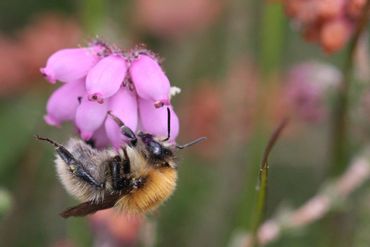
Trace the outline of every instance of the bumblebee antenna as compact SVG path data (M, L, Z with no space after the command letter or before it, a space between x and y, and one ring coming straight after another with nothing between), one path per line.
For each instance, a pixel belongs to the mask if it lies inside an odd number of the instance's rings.
M34 135L34 137L38 140L44 141L48 142L57 148L61 147L61 145L54 141L48 138L39 136L40 135Z
M181 145L176 145L177 150L178 149L182 149L186 148L195 144L197 144L207 139L207 137L201 137L199 138L194 140L188 143Z
M137 142L137 138L134 132L128 127L124 124L122 120L113 114L112 115L111 111L108 111L107 113L120 128L121 129L121 133L128 138L133 146L135 146Z
M171 113L169 107L167 107L167 137L163 140L161 141L168 141L170 139L171 123Z

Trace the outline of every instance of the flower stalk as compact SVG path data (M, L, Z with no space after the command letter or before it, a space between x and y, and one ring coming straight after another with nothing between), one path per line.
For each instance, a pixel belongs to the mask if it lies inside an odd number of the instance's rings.
M260 246L264 246L274 241L289 231L300 231L303 229L308 227L315 222L321 219L337 208L339 203L344 203L349 200L351 195L363 186L370 179L370 166L369 151L367 147L363 152L358 154L348 165L346 171L339 177L334 180L324 184L320 190L312 197L299 207L295 209L278 213L273 217L264 221L264 223L259 226L256 234L255 235L255 240ZM252 233L245 234L245 247L252 247Z
M285 36L282 34L286 26L286 20L281 7L276 3L261 2L262 6L262 19L260 29L258 61L260 69L261 79L261 83L258 83L257 93L256 112L253 125L256 126L248 144L248 155L247 159L248 167L244 194L242 200L239 221L240 226L246 229L251 229L251 224L253 217L253 204L251 205L250 201L256 201L257 197L255 187L257 180L255 175L259 169L258 165L262 156L261 150L264 148L265 142L268 138L266 133L268 118L269 99L266 93L276 86L277 81L277 72L281 64L282 54L282 50Z
M268 186L268 182L269 166L268 159L273 147L280 136L282 132L288 123L288 118L284 118L275 130L271 136L265 149L260 167L259 174L259 183L257 188L258 192L255 212L255 216L252 227L252 246L257 246L258 242L256 241L257 237L257 233L259 228L261 224L264 219L266 204L267 192Z
M370 15L370 0L367 0L366 4L363 10L363 13L356 27L353 37L349 44L347 55L344 62L343 70L343 78L338 90L337 102L336 102L333 116L333 120L331 152L332 156L331 158L332 164L330 175L334 176L343 172L348 161L349 148L348 147L348 117L349 95L353 72L354 56L361 36L367 25Z

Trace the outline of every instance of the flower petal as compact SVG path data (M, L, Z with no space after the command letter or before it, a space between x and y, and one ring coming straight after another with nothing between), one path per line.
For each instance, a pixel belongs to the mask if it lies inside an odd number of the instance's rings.
M82 78L86 76L89 70L98 62L99 58L98 54L103 48L98 45L86 48L63 49L56 52L50 56L47 62L46 67L40 69L41 73L47 78L49 82L54 83L58 80L64 82L68 82L77 80Z
M123 121L129 128L135 132L136 130L138 119L138 109L136 96L130 91L126 88L121 88L109 101L109 109L112 113ZM105 128L107 135L111 142L114 147L117 148L121 147L126 139L121 133L120 129L116 123L108 116L105 122Z
M86 86L89 100L96 101L101 103L107 98L115 94L119 89L125 77L127 72L127 68L126 63L122 56L114 54L104 58L91 69L88 74L86 80Z
M79 130L81 136L83 140L88 140L92 137L94 132L101 126L107 114L108 107L107 103L99 104L98 103L89 101L85 96L81 102L77 109L75 123Z
M167 107L156 108L150 100L139 99L139 110L140 122L142 131L148 133L165 138L167 137L168 123L167 111ZM179 121L177 116L174 111L172 106L168 106L170 110L171 115L171 119L170 140L173 141L175 140L179 132Z
M63 85L55 91L50 97L47 104L47 115L44 116L45 121L50 125L56 126L60 125L64 121L72 120L75 118L76 110L79 104L78 98L85 95L85 84L83 80L78 80L80 81L71 82Z
M151 57L147 55L140 55L138 59L132 62L129 70L131 78L135 86L136 91L139 97L146 100L150 100L155 103L157 107L165 105L170 105L170 83L167 77L160 66L156 60Z
M111 144L111 143L109 139L105 130L104 126L102 125L99 129L94 132L92 139L94 140L95 148L100 149L106 148L110 146Z

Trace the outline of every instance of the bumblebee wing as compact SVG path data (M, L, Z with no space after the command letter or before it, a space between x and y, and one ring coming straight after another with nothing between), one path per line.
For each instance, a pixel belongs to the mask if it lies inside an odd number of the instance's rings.
M98 203L91 201L85 202L78 205L70 208L60 213L60 214L63 218L67 218L72 216L77 217L86 216L86 215L95 213L95 212L113 207L117 201L119 199L120 195L111 195L106 197L105 197L103 201L99 203Z

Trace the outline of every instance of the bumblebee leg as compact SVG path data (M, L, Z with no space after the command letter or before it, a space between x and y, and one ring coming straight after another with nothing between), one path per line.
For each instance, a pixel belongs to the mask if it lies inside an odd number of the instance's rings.
M131 190L139 188L144 184L144 179L140 177L141 178L133 178L129 175L131 175L131 171L130 160L127 154L127 153L126 149L123 149L125 157L122 161L121 156L116 156L111 160L110 165L112 176L112 186L114 190L119 191L125 193L129 193ZM123 176L121 176L121 166L123 169Z
M36 138L39 140L48 142L54 145L56 151L60 158L67 164L69 168L72 173L86 182L98 188L103 188L104 184L103 183L99 183L91 176L89 172L85 170L80 161L76 160L72 154L63 146L52 140L48 138L41 137L37 135Z
M128 138L131 146L136 146L137 140L137 138L134 132L122 122L122 120L118 118L118 117L114 115L109 111L108 114L116 123L120 128L122 134Z
M126 148L123 148L123 151L125 158L122 162L124 174L127 175L129 175L131 172L131 167L130 160L128 156Z
M114 190L120 190L121 180L120 172L121 164L121 160L120 156L116 155L110 162L110 166L112 177L112 186Z
M130 179L129 175L131 174L125 174L125 167L124 170L124 176L121 176L121 168L124 163L121 158L121 157L117 155L110 162L110 166L112 177L112 186L115 191L123 191L127 193L132 190L132 187L130 183Z

